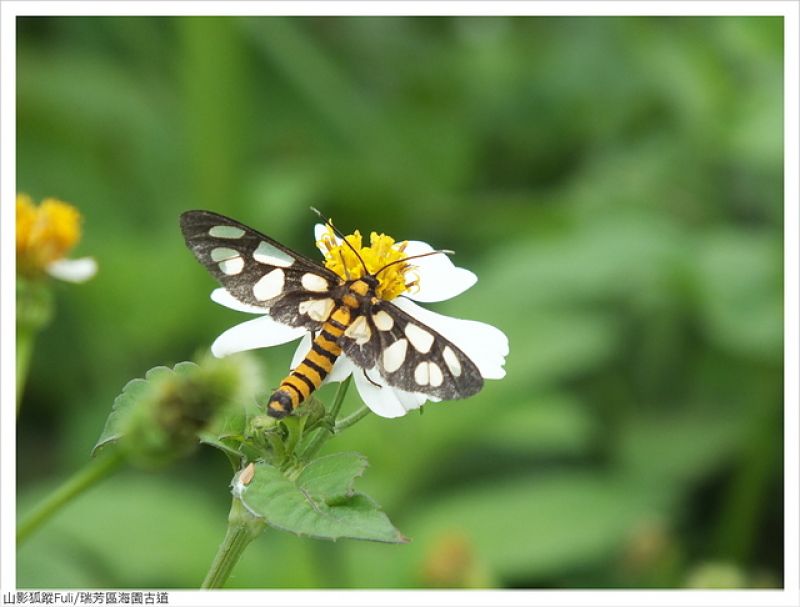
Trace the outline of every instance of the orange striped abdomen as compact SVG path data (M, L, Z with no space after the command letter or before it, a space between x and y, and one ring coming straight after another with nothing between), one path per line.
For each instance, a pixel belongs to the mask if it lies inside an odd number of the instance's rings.
M323 325L320 332L313 341L310 351L302 362L285 378L270 399L267 406L268 414L277 418L281 418L289 414L305 400L315 390L319 387L332 368L341 351L338 341L350 323L351 317L350 308L345 305L337 308Z

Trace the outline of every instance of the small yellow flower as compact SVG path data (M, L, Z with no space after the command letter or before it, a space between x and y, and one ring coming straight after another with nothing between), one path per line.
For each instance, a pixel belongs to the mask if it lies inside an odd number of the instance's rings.
M397 244L392 237L374 232L370 233L370 246L363 247L362 236L358 230L345 238L352 248L338 239L330 225L326 228L316 245L325 253L325 266L344 279L349 280L359 278L364 275L364 267L354 251L357 251L371 275L392 263L393 264L377 275L379 284L376 290L377 296L385 300L391 300L407 291L416 287L418 281L413 277L411 281L407 281L412 266L407 263L394 263L406 258L405 250L407 245L406 240Z
M66 255L81 239L81 216L77 209L68 203L52 198L47 198L37 207L28 194L18 194L16 200L16 241L17 267L19 274L31 278L47 273L57 278L73 282L81 282L93 276L96 271L96 265L93 259L66 260Z

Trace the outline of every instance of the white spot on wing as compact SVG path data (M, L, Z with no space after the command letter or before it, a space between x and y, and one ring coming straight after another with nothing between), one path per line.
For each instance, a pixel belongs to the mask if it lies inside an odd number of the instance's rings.
M446 346L443 351L443 357L447 367L454 377L460 377L462 370L460 362L457 357L453 350L448 346Z
M285 276L283 270L276 268L266 274L253 285L253 293L256 299L260 301L265 301L271 299L280 295L283 290Z
M326 292L329 288L329 284L324 278L312 273L307 273L302 276L301 281L302 286L306 289L313 292Z
M374 314L372 318L375 325L380 331L390 331L394 325L394 321L392 317L386 312L381 310Z
M225 247L219 247L212 249L210 254L211 258L214 262L218 262L226 260L231 259L240 255L237 250Z
M253 258L260 263L282 267L289 267L294 263L294 259L289 255L276 247L265 241L261 241L256 249L253 253Z
M414 373L414 379L419 386L430 385L436 387L440 386L443 382L444 377L440 368L436 363L428 361L423 361L416 366Z
M229 275L237 275L243 270L244 266L244 261L241 257L237 256L237 257L220 261L218 265L220 269L224 274Z
M421 386L426 386L429 382L429 367L427 362L420 362L417 366L414 372L414 378L417 384Z
M245 232L243 229L233 226L223 225L218 225L210 228L208 232L210 236L219 238L230 239L237 239L242 237Z
M440 386L443 382L443 374L441 370L437 364L433 362L428 362L429 382L431 386L436 387Z
M327 320L335 305L333 299L327 298L323 299L313 299L301 302L298 307L299 314L306 314L313 320L321 322Z
M386 371L390 373L399 369L405 360L408 342L406 339L400 339L392 344L383 351L383 366Z
M406 336L417 351L424 354L430 351L434 338L432 334L416 325L410 323L406 325L404 331Z
M365 316L360 316L349 326L348 326L344 333L346 336L355 340L356 344L362 345L368 342L371 337L371 330Z

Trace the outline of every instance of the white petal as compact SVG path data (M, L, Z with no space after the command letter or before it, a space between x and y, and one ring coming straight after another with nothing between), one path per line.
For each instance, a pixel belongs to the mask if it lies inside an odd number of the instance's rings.
M75 259L61 259L53 262L47 266L47 272L53 277L67 282L80 283L87 281L95 275L98 267L96 261L90 257Z
M340 355L335 362L331 371L322 383L335 382L341 382L354 371L355 365L345 355ZM311 338L309 333L306 333L301 340L291 362L290 368L293 369L297 367L307 355L311 348Z
M231 309L242 312L262 315L266 313L267 308L254 306L241 302L235 298L224 288L217 288L212 292L210 297L214 302Z
M411 410L417 409L429 400L437 403L440 399L419 393L412 393L386 385L384 380L374 368L366 372L371 380L380 385L376 387L365 375L363 370L354 366L353 374L358 392L365 404L375 413L383 417L392 418L401 416Z
M358 372L358 369L352 361L345 355L341 355L334 364L332 370L323 383L332 382L340 382L347 378L350 375Z
M264 316L241 323L227 330L216 339L211 348L213 354L217 357L222 357L241 351L283 344L301 337L307 331L303 328L292 327L276 322L267 316Z
M407 411L395 393L395 390L385 385L376 386L368 380L362 370L358 369L354 373L355 384L360 396L369 409L381 417L392 418L398 417L404 415ZM374 368L368 372L371 379L380 384L382 379Z
M410 261L415 268L412 272L419 277L419 289L415 292L406 294L407 297L423 302L434 302L446 300L456 296L468 289L477 282L477 276L469 270L455 266L447 254L439 254ZM404 252L409 256L427 253L434 250L429 244L419 241L409 241Z
M435 402L438 402L440 399L423 394L407 392L398 388L391 388L402 405L407 411L418 409L421 406L428 400Z
M323 237L328 236L328 229L326 225L322 224L316 224L314 229L315 241L319 250L325 256L328 252L326 248L320 244L322 241ZM337 236L333 234L333 239L337 245L341 243L341 239Z
M500 330L493 326L482 322L459 319L442 315L423 308L403 297L399 297L392 302L407 313L438 332L451 341L467 355L477 366L483 377L489 379L499 379L505 376L504 364L505 358L509 351L508 337Z
M290 369L295 369L306 356L311 348L311 340L310 333L306 333L300 341L290 364Z

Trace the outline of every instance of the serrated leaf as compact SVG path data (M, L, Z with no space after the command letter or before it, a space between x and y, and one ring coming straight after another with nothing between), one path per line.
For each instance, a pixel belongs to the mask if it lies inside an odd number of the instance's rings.
M246 507L257 516L263 517L269 525L298 535L331 540L346 538L392 543L404 543L408 541L392 524L375 502L365 495L354 492L353 485L355 477L361 474L366 466L366 458L356 453L344 453L318 459L308 465L294 481L289 479L278 469L266 463L257 464L253 480L241 490L240 498Z
M158 381L176 372L165 366L157 366L148 370L145 374L145 379L137 378L130 381L124 386L122 391L115 399L103 430L91 453L92 457L96 456L99 450L120 440L123 435L122 422L131 411L135 405L145 397L152 387L152 382ZM176 364L176 370L183 374L192 369L197 367L195 363L185 362Z
M145 374L145 381L152 381L166 376L174 372L170 368L162 365L151 368Z
M321 499L329 504L354 495L354 479L361 476L368 465L366 457L358 453L352 452L343 452L322 457L312 462L305 467L297 479L297 486L302 490L317 498Z
M193 372L199 369L199 365L193 362L189 361L183 361L176 364L172 370L177 374L185 375Z
M122 391L115 399L113 405L102 432L91 452L93 458L101 449L118 441L122 436L121 420L128 414L130 410L144 395L150 388L149 380L137 378L130 381L124 386ZM146 374L150 376L150 371Z

